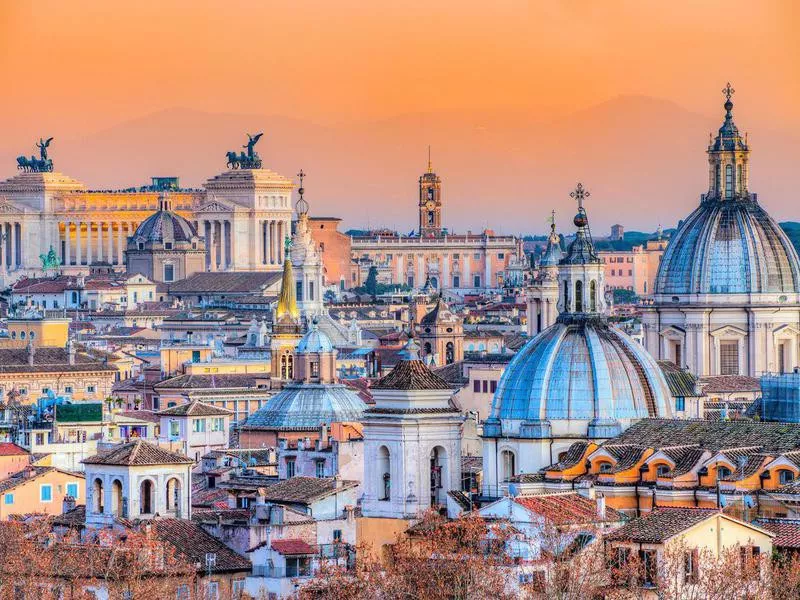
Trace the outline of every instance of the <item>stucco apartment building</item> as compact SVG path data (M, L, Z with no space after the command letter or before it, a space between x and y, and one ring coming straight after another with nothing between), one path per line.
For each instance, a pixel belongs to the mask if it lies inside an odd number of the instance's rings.
M604 264L605 270L605 282L607 290L621 289L633 291L639 296L646 296L652 294L653 286L660 261L668 242L666 239L649 240L643 245L633 247L631 251L597 251Z

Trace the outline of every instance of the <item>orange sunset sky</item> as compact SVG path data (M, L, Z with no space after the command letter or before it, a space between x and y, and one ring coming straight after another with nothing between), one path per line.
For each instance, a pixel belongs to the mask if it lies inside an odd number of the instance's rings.
M0 178L14 176L16 155L33 153L38 136L55 136L51 151L57 169L98 188L141 186L152 175L179 175L185 185L198 186L225 167L224 152L242 145L245 131L265 131L258 148L266 166L289 176L305 168L312 213L343 216L346 227L387 225L406 231L415 225L416 179L425 165L427 144L433 145L434 167L444 180L445 224L458 231L488 227L511 233L544 231L546 214L554 207L563 225L574 210L567 194L578 179L594 192L588 206L595 228L604 231L614 222L652 231L659 222L671 227L695 205L706 184L704 145L723 118L721 89L729 79L736 89L734 116L753 144L752 188L776 218L800 220L793 179L800 147L800 52L798 3L763 1L652 2L643 0L597 2L450 1L406 2L305 1L277 2L38 1L0 3Z

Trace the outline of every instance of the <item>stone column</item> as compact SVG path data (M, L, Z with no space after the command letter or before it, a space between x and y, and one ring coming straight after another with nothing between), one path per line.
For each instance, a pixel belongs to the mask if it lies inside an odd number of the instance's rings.
M82 224L80 221L76 223L76 266L80 266L83 260L82 251L81 228Z
M65 231L64 236L65 240L64 245L64 259L63 261L65 266L69 266L71 263L71 223L68 221L64 223Z
M489 288L493 287L492 282L492 258L488 248L484 249L485 257L485 278L483 284L483 288Z
M107 224L107 255L109 264L112 265L114 264L113 242L113 222L109 221Z
M262 264L269 264L269 250L270 246L269 229L269 223L265 220L261 220L262 236Z
M277 221L277 229L278 233L276 243L277 241L277 263L282 264L284 260L283 254L284 254L284 221Z
M17 249L16 230L15 223L11 221L10 226L10 270L13 271L17 269Z
M274 221L270 220L267 223L268 235L269 247L268 257L267 264L274 264L274 242L275 236L274 225Z
M86 263L88 267L92 263L93 255L92 241L91 222L86 222L86 228L87 232L86 241Z
M216 271L216 250L215 245L216 241L215 238L214 221L208 221L209 229L209 242L210 260L210 264L209 271Z
M117 235L118 242L117 253L117 265L123 265L124 260L124 256L123 252L126 245L125 242L125 237L123 233L123 224L124 223L120 222L116 224L118 228Z
M220 228L220 270L227 270L227 254L226 241L227 237L226 233L225 220L219 220Z
M442 272L440 278L439 287L443 290L451 287L450 282L450 270L449 255L445 254L442 257Z
M0 273L5 274L7 271L7 239L5 238L6 232L6 223L0 223Z
M102 221L97 223L97 250L96 254L97 258L97 262L103 262L103 237L102 233L103 225Z

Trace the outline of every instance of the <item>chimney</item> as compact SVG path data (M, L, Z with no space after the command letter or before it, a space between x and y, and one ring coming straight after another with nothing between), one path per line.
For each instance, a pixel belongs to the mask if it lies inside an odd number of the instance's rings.
M67 495L63 498L62 507L62 514L70 511L76 509L76 500L73 496Z
M33 366L34 364L35 352L35 348L32 342L32 341L29 340L27 346L28 358L28 362L29 366Z
M597 494L596 499L597 511L597 515L600 520L606 520L606 500L604 494L600 493L602 494Z
M69 365L75 365L75 353L76 355L74 343L72 340L68 340L67 347L68 359Z

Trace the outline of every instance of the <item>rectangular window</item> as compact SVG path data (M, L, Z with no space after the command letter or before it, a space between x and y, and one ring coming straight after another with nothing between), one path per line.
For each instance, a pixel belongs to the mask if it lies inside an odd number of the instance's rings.
M42 484L40 487L40 502L52 502L52 485L48 484Z
M453 287L455 288L459 288L460 286L460 277L458 276L454 276L453 279Z
M224 418L218 417L220 418L214 418L213 421L212 426L212 430L216 432L223 431L224 429Z
M674 343L674 362L676 366L681 367L682 365L682 343Z
M309 301L314 301L314 282L310 281L308 285L309 285Z
M657 577L656 554L656 550L640 550L639 554L642 567L643 582L645 586L650 587L655 586Z
M484 393L488 393L488 382L487 380L483 380L482 383L482 392Z
M498 252L498 259L504 259L504 253L500 252L499 254Z
M165 264L164 267L164 278L163 278L165 282L170 282L174 281L174 265L170 264Z
M219 586L218 582L207 582L206 585L205 596L205 600L219 600Z
M193 433L201 433L206 431L206 419L193 419Z
M685 410L685 398L683 397L676 397L675 400L675 410L679 412L681 412Z
M90 386L87 386L87 392L90 393L95 393L96 391L96 386L92 385L88 385Z
M738 341L724 341L720 343L720 375L739 375L739 346Z
M477 288L481 287L481 280L479 275L475 275L474 278L473 285L474 283L473 287Z
M232 581L231 588L234 600L238 600L242 595L245 589L245 579L238 579Z
M294 458L287 458L286 463L286 468L287 478L291 478L295 476L296 469L295 460Z
M67 495L72 497L78 500L79 494L79 483L68 483L66 487L66 491Z
M182 584L177 587L176 592L176 600L190 600L190 592L188 584Z
M490 380L490 391L491 393L495 393L497 388L497 382L496 380L492 380L491 382Z
M169 423L169 434L171 439L178 439L180 431L179 428L179 422L176 420L171 420Z
M303 288L302 281L297 281L296 284L296 301L301 302L303 301Z
M6 493L4 496L4 504L7 505L13 505L14 503L14 494L12 493Z
M694 549L684 553L684 575L686 583L696 583L698 579L698 549Z
M342 530L338 529L334 529L336 530L333 530L333 542L336 543L341 542L342 538Z
M481 381L477 379L473 381L473 392L476 393L480 393L481 389Z
M315 473L317 478L324 478L325 476L325 462L323 461L317 461L315 467L316 465L316 473Z
M50 388L46 387L43 387L42 390L42 394L48 394L50 392Z
M73 394L73 387L71 386L65 386L65 393L71 394L72 392Z

